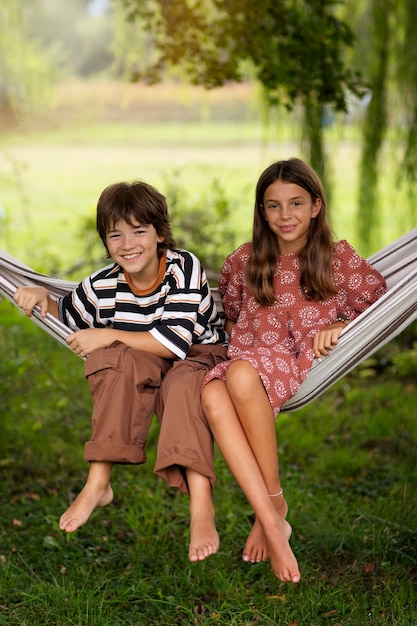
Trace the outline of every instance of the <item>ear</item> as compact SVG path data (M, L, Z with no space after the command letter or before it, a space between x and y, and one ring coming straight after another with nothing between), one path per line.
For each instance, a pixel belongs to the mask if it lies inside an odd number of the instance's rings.
M318 215L321 209L322 205L322 199L319 197L317 197L312 207L311 213L311 217L314 218Z
M165 237L161 235L157 235L157 242L160 243L164 242L165 241Z

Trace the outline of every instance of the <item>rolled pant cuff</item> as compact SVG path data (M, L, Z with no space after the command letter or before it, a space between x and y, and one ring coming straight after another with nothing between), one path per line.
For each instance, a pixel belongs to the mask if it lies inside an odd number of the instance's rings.
M170 487L174 487L185 493L189 493L189 489L186 480L186 470L189 469L203 475L209 479L212 490L214 487L216 480L213 468L206 463L175 453L165 457L163 460L157 460L154 469L154 473L167 482Z
M84 460L90 462L95 461L110 462L124 464L142 464L146 462L146 455L144 450L138 446L130 446L122 443L112 442L89 441L85 443L84 454Z

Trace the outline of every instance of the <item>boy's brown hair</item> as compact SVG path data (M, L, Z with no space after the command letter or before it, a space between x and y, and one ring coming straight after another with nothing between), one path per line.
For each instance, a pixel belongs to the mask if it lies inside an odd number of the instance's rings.
M153 225L158 235L165 238L162 242L158 244L158 253L160 257L168 249L175 248L176 244L171 231L167 205L165 197L149 184L139 181L115 183L104 189L98 200L96 222L97 231L107 250L106 239L107 233L112 230L118 221L122 220L133 226L137 224L146 225Z

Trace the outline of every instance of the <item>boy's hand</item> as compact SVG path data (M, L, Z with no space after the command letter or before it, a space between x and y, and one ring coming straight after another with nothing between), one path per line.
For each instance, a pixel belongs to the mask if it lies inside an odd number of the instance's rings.
M316 358L321 358L322 356L326 356L336 347L340 335L345 326L342 322L336 322L321 330L316 333L313 339L313 350Z
M66 341L70 348L77 354L82 357L87 357L92 351L96 349L108 347L114 340L111 333L112 329L98 328L89 328L74 332L67 336ZM110 333L106 332L110 329Z
M22 287L17 289L14 295L14 299L18 306L23 309L27 316L31 316L36 305L39 305L42 317L46 317L48 311L49 301L49 294L47 289L43 287Z

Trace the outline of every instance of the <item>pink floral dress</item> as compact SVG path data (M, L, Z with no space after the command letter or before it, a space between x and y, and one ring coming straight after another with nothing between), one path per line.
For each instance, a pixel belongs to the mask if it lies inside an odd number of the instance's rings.
M235 321L228 350L228 360L214 367L205 377L203 386L214 379L224 380L228 366L235 360L246 360L259 372L275 416L286 401L292 397L308 374L314 359L313 338L317 331L333 323L337 315L343 314L351 321L386 292L385 280L367 261L360 257L347 241L341 241L335 244L333 263L334 281L339 293L324 302L313 302L306 299L300 287L300 265L297 253L280 256L274 278L276 301L272 306L259 306L246 286L245 269L252 244L245 243L227 257L219 274L219 291L222 298L226 318Z

